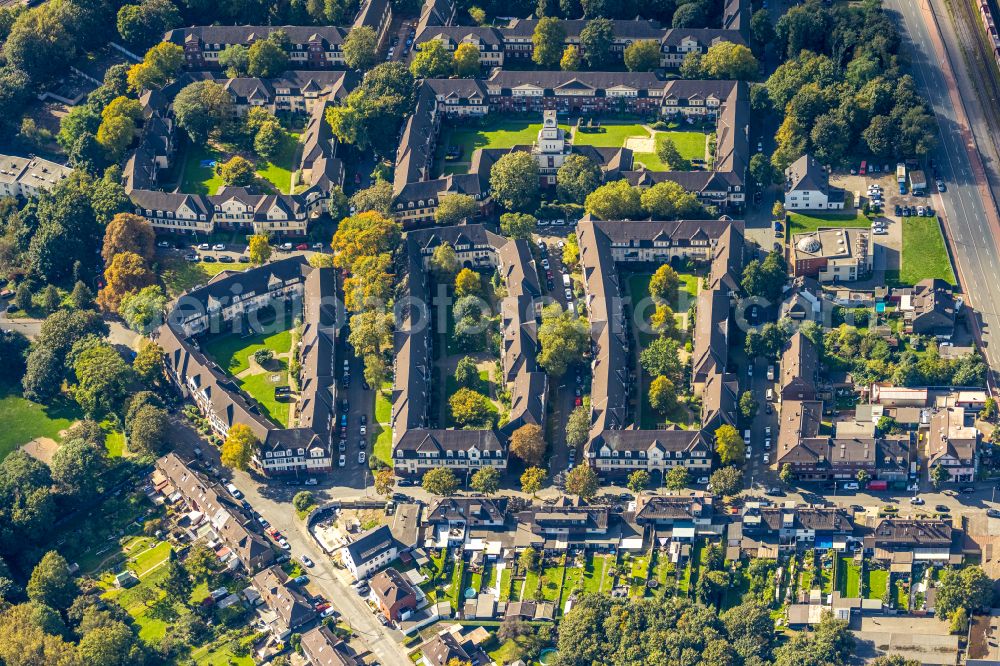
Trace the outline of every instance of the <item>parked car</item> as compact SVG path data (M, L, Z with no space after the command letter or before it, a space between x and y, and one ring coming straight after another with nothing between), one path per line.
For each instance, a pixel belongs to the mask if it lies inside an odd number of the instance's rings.
M310 568L314 566L314 562L307 556L303 555L300 558L300 559L303 565Z
M843 484L843 490L858 490L860 485L856 482L847 482Z
M925 500L923 498L916 496L910 498L909 502L914 505L921 505L925 504Z
M364 451L359 451L358 456L358 464L364 464L366 461L366 452Z
M940 513L949 513L951 509L947 506L942 504L939 504L935 506L935 511L939 512Z
M975 493L975 488L970 486L971 487L964 487L959 490L963 494L971 494Z
M288 251L292 251L293 247L292 243L288 242L284 243L283 243L279 246L281 250Z
M302 251L310 249L307 243L301 243L296 246L296 250Z
M277 542L280 547L285 550L289 550L292 548L291 547L287 540L283 538L282 538L277 541Z
M318 484L318 480L314 477L310 477L305 481L305 485L310 486L314 486Z
M226 248L225 244L219 243L216 244L211 247L215 251L224 251Z
M292 583L298 585L304 585L308 583L309 579L307 575L300 575L291 580Z
M169 248L170 246L169 242L165 241L159 241L157 244L158 247L163 248Z
M999 518L1000 518L1000 510L994 508L990 508L989 510L988 508L986 513L988 517Z
M342 452L339 457L338 464L339 467L344 467L346 464L346 455Z
M212 247L207 243L201 243L196 247L200 250L208 250Z
M223 255L218 258L218 262L225 263L232 263L235 261L231 256L225 255Z
M330 607L322 611L321 616L322 618L326 618L337 614L337 612L334 608Z

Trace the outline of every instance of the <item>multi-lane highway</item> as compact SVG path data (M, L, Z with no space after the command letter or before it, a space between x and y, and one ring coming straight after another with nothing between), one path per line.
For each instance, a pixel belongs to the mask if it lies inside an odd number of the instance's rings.
M940 174L949 185L946 193L932 195L935 200L934 206L941 212L966 299L977 312L976 333L981 339L985 356L994 372L1000 367L1000 350L990 342L993 333L1000 330L1000 260L996 240L996 212L969 123L969 117L956 81L954 68L963 64L951 60L941 38L933 11L927 0L886 0L886 9L898 16L904 41L912 57L912 73L919 89L934 111L941 141L934 156Z

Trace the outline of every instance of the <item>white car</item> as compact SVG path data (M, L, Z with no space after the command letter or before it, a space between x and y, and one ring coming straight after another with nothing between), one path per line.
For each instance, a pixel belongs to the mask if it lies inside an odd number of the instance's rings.
M925 500L923 498L916 496L909 498L909 503L916 505L921 505L925 504Z
M752 446L748 445L747 445L745 449L745 456L748 458L752 456L753 452Z
M358 463L360 464L364 464L366 460L366 452L364 451L359 451L358 456Z
M770 458L769 453L765 453L763 457L763 460L764 464L769 464L769 462Z
M703 485L709 483L709 477L705 476L697 478L697 482L699 485Z
M321 615L322 618L326 618L331 616L335 614L337 612L333 607L329 607L322 612Z
M163 248L169 248L170 246L169 242L165 241L159 241L157 244L158 247Z
M572 291L568 288L564 290L564 294L567 301L572 301L573 299L573 295Z
M344 467L346 464L346 455L342 453L341 453L339 457L338 464L339 467Z
M366 435L366 425L362 424L361 426L360 424L360 434L362 435Z
M304 483L304 485L310 486L314 486L318 484L318 480L313 477L309 477Z
M303 565L310 568L314 566L313 562L308 556L302 555L300 559Z
M212 249L215 251L223 251L227 248L224 244L220 243L213 245Z
M542 267L547 270L550 268L550 264L548 259L544 257L541 261Z
M318 251L322 251L323 249L323 244L319 242L313 244L313 249Z
M292 251L293 247L292 243L287 242L280 245L280 249L287 251Z
M290 550L291 547L287 540L283 537L278 540L278 544L282 549L286 550Z
M207 243L202 243L197 246L199 250L209 250L211 246Z

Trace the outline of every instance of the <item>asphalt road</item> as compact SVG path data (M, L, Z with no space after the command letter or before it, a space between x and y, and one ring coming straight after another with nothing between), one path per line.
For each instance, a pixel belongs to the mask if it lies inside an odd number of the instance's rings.
M276 529L284 535L291 546L290 554L297 559L306 554L315 564L306 571L311 581L307 587L309 593L321 595L326 598L360 637L360 645L351 645L358 651L370 650L383 666L413 666L400 642L402 636L399 632L382 626L371 610L350 585L349 574L335 567L308 532L304 521L298 519L291 505L292 496L303 487L290 487L278 482L262 482L243 472L236 471L231 474L231 481L245 496L246 501ZM171 437L179 454L186 459L193 459L193 447L200 447L207 463L221 469L217 449L204 443L199 436L181 416L172 422ZM341 497L358 496L361 492L342 486L336 494ZM331 493L320 490L318 494L325 499L331 499ZM223 475L230 475L227 469Z
M932 205L942 213L964 293L978 315L984 353L993 371L1000 367L1000 355L991 341L991 333L1000 323L1000 264L993 230L987 217L987 205L993 206L992 202L984 202L969 154L976 148L970 144L964 113L953 104L955 90L953 68L963 66L961 62L953 63L947 58L941 58L935 48L938 37L928 16L926 1L886 0L886 8L897 16L912 57L912 72L918 88L935 113L941 144L934 156L940 174L949 186L947 192L931 195Z

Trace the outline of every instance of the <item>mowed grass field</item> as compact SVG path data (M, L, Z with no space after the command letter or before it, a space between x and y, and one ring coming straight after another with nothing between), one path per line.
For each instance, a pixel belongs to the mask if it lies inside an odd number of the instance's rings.
M207 162L212 161L221 164L231 158L234 153L208 145L189 145L185 154L182 175L182 191L213 196L224 184L222 179ZM299 144L300 134L287 134L272 162L261 159L254 160L258 177L269 183L276 191L287 193L291 186L291 175L295 168L295 157Z
M0 423L4 424L0 432L0 461L20 446L35 438L44 437L59 441L59 432L68 428L76 421L83 417L76 403L60 399L51 407L40 405L24 398L19 385L0 380Z
M900 282L905 285L912 285L925 279L934 278L941 279L953 285L957 283L941 228L937 217L911 217L903 219L902 238L902 252L900 274Z
M839 214L835 213L817 214L789 213L789 234L812 232L821 228L832 227L841 227L858 228L871 226L871 221L865 216L861 214Z
M656 144L657 148L668 138L672 140L683 158L690 160L705 160L707 135L701 132L685 132L669 131L655 133ZM664 171L668 168L655 153L636 153L634 156L635 160L645 165L647 169L654 171Z
M534 143L542 126L540 122L516 119L492 119L478 127L446 127L439 142L438 158L438 171L443 174L456 173L465 173L473 152L481 148L509 148L519 145L530 145ZM589 129L585 127L576 130L572 137L573 145L612 148L623 147L629 138L636 137L648 138L651 132L640 123L625 121L601 120L599 128ZM654 132L658 143L669 137L674 141L682 156L688 159L705 159L706 133L691 131L673 131L669 132ZM635 152L635 160L652 170L666 170L666 166L662 163L654 152L643 153ZM444 162L443 157L448 146L459 146L462 152L454 162ZM559 127L571 133L571 126L562 122Z
M241 378L236 376L250 368L250 359L257 350L270 349L275 356L288 353L291 348L291 337L290 322L286 322L281 331L261 333L245 338L232 333L209 338L202 343L205 353L214 358L219 365L235 377L241 388L258 401L270 417L280 424L287 427L290 414L290 403L277 400L274 394L275 387L288 385L288 362L286 358L275 358L263 372L248 375Z
M170 256L158 260L159 270L169 296L176 296L197 286L206 284L211 278L227 270L242 271L248 268L250 264L211 262L189 262L178 256Z

